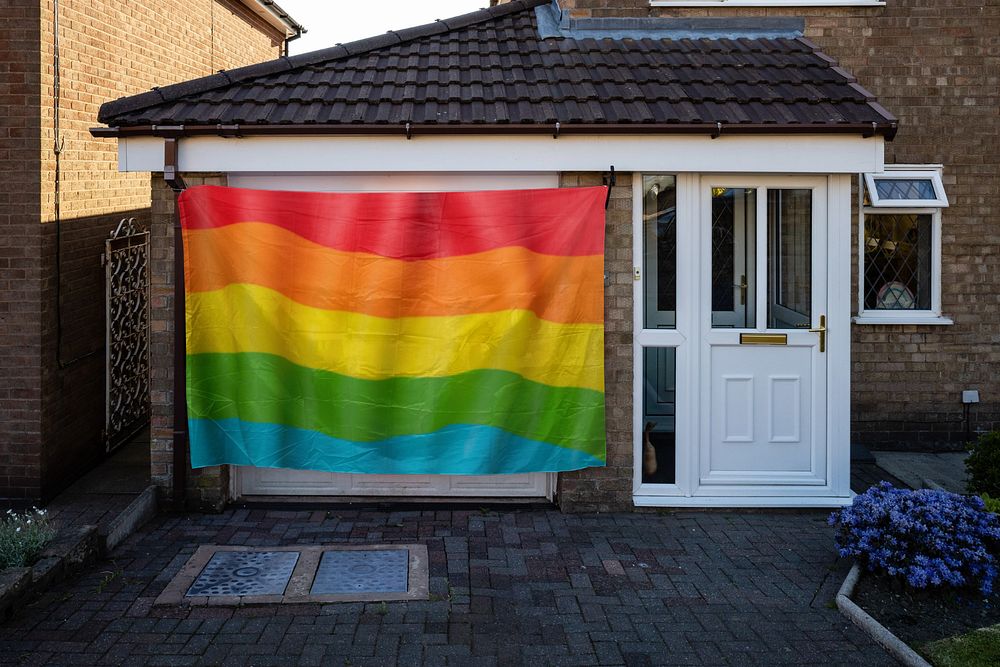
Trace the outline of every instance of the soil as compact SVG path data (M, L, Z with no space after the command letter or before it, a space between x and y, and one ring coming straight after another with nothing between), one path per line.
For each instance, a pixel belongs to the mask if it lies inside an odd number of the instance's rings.
M967 633L978 628L1000 624L1000 593L995 592L985 601L980 594L933 593L912 591L887 578L865 573L860 579L852 597L853 601L900 639L912 646L918 646L927 642Z

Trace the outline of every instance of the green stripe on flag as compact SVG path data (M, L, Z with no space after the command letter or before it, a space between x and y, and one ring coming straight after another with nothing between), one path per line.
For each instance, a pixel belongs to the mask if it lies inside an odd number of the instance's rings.
M279 424L356 442L373 442L396 436L431 433L450 425L463 424L490 426L527 438L582 451L603 460L605 447L604 394L590 389L547 386L506 371L483 369L445 377L400 377L378 380L367 380L299 366L279 356L259 353L202 354L187 356L189 417L217 420L236 418L257 423Z

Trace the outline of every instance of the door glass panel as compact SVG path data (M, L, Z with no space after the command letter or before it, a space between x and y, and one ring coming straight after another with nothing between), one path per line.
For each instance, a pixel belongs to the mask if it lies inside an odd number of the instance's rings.
M808 328L811 323L812 191L808 189L773 189L767 191L768 241L768 291L768 329Z
M745 188L713 188L711 195L712 232L711 237L711 272L712 326L716 328L752 328L756 326L755 315L755 270L756 190Z
M644 328L676 328L676 178L672 175L645 175L643 179L643 212L644 254Z
M676 348L650 347L643 349L644 370L643 377L642 483L671 484L676 482L675 416L676 412Z

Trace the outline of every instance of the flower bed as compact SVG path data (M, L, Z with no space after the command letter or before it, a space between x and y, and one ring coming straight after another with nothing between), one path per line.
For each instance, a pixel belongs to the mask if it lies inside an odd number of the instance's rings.
M0 570L16 567L26 567L32 565L44 548L55 535L55 531L50 525L45 510L35 508L28 512L20 513L8 510L5 517L0 520Z
M0 619L4 618L19 606L68 573L92 560L100 552L96 526L76 526L55 531L49 524L44 510L33 510L22 514L9 511L0 522Z
M852 596L854 602L900 639L920 650L928 643L1000 623L1000 595L994 589L1000 565L1000 517L986 510L982 498L932 490L909 491L882 483L857 496L851 506L833 513L829 520L836 528L836 542L840 556L853 557L864 573Z
M975 588L984 596L990 595L998 570L996 553L1000 552L1000 517L986 511L982 499L975 496L968 497L937 490L902 490L884 482L855 497L853 505L831 514L830 523L838 527L836 541L841 557L854 557L864 570L902 581L914 589L956 589L971 592Z

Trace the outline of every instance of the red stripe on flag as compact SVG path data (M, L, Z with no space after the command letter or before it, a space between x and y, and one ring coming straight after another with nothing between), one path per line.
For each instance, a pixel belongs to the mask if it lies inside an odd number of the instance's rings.
M181 221L185 229L207 229L245 222L260 222L279 226L316 243L343 251L368 253L399 259L414 260L472 254L509 246L519 246L541 254L569 256L604 255L604 207L606 187L437 193L321 193L257 190L198 185L183 192L180 199ZM573 230L567 229L566 220L588 220L586 227L575 224Z

